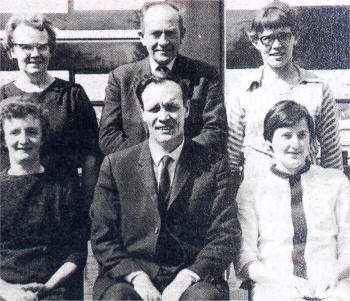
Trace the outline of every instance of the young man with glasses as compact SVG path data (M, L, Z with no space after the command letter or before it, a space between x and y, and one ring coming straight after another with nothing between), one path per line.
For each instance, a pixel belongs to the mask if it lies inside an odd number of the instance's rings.
M244 177L258 177L259 173L264 171L266 166L270 166L271 151L262 137L264 116L273 105L282 100L292 100L305 106L313 117L316 128L316 138L311 143L310 159L312 163L318 163L322 166L343 169L338 124L338 113L335 102L329 89L325 82L312 73L301 68L293 62L293 50L297 41L297 22L293 11L284 3L275 1L258 12L247 33L253 45L260 52L264 65L252 73L242 92L233 94L228 93L226 99L228 123L229 127L228 148L230 159L230 166L233 171L242 170L244 161ZM320 148L320 162L316 160Z

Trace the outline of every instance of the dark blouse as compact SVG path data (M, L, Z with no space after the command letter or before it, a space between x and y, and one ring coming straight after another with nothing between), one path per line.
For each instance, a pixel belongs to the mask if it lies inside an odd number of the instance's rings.
M48 110L49 124L49 130L41 148L41 160L43 165L51 169L64 168L64 173L69 172L76 173L76 168L81 167L83 159L88 155L100 156L98 144L98 127L95 112L83 88L77 84L73 84L63 80L56 78L54 82L46 89L42 92L28 93L21 90L12 82L5 85L0 88L0 101L11 96L19 96L23 95L35 102L41 103ZM1 155L0 166L0 170L8 169L9 166L7 153Z
M86 216L82 214L81 202L70 179L66 177L61 177L47 171L41 174L18 176L10 176L3 170L0 174L0 194L1 206L0 210L1 222L0 278L11 283L25 283L34 282L45 283L60 266L66 262L73 262L80 268L85 267L87 252Z

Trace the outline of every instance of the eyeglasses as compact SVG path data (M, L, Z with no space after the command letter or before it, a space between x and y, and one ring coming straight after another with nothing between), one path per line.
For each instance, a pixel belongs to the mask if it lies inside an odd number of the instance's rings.
M36 49L39 51L37 52L44 52L48 50L49 49L49 45L48 43L42 44L25 44L15 43L14 46L17 46L27 54L32 53L33 50Z
M280 33L268 35L266 36L261 36L260 39L261 43L266 46L271 46L274 42L276 39L281 43L285 43L289 42L292 36L292 33L290 32L280 32Z

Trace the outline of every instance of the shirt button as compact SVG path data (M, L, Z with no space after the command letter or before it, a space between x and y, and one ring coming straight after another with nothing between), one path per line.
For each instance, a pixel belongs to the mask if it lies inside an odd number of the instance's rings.
M157 226L154 230L154 233L157 234L159 233L159 228Z

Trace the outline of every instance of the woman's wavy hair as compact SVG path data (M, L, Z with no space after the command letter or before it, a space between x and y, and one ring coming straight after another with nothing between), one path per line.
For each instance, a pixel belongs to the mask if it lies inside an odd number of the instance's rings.
M290 100L284 100L275 104L268 112L265 117L264 122L264 130L263 134L265 140L272 142L272 140L274 133L278 128L291 127L297 124L300 120L305 119L307 123L308 128L310 135L310 140L314 139L315 135L314 124L312 117L306 108L306 107L294 101Z
M2 100L0 104L0 150L2 151L6 149L6 143L4 137L4 132L3 125L5 120L15 118L23 119L28 116L32 116L36 119L40 120L42 135L41 143L45 140L47 133L49 125L47 111L40 105L36 103L31 102L30 99L21 96L12 97Z
M48 40L49 48L51 53L55 51L56 45L56 34L51 22L44 15L35 13L36 14L20 14L12 15L6 24L4 34L3 45L11 59L11 54L10 52L14 45L13 38L13 34L15 30L19 25L23 24L31 27L36 29L40 31L46 31L48 34Z

